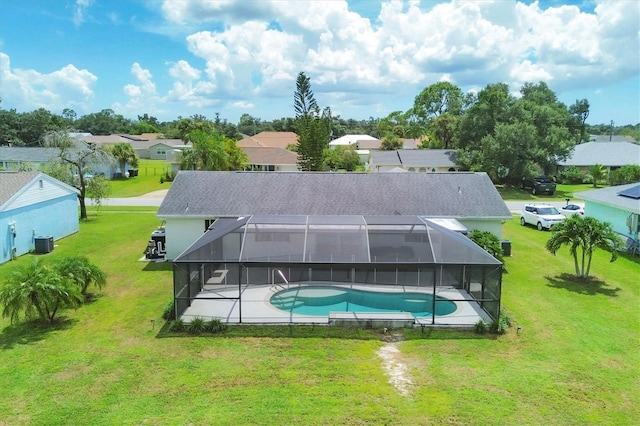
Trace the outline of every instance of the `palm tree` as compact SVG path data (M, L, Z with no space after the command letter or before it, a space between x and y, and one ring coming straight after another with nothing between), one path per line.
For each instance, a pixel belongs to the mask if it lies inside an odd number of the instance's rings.
M84 300L79 289L67 278L62 276L55 271L44 266L37 258L34 262L15 271L11 274L7 282L0 290L0 304L4 306L2 313L3 317L9 317L12 323L18 321L22 312L27 319L39 318L44 321L53 322L59 309L65 307L76 307Z
M111 149L111 155L115 158L119 165L121 173L125 176L125 169L127 163L132 167L137 167L138 163L138 156L132 146L128 143L118 143L113 145Z
M599 164L595 164L588 168L589 175L591 176L594 189L596 187L598 182L604 180L607 176L607 170L604 165Z
M194 130L186 136L187 140L192 143L193 147L187 152L183 152L183 162L187 163L191 162L193 169L198 170L207 170L211 171L218 170L229 170L229 160L227 151L225 149L226 137L217 131L213 131L209 132L201 130Z
M63 258L54 264L54 270L63 277L65 277L78 287L82 295L86 296L88 287L92 284L100 290L106 283L106 275L100 268L90 262L89 259L83 256Z
M585 278L589 277L593 252L598 248L607 251L611 253L611 263L617 259L618 252L624 248L623 242L615 232L609 223L605 222L601 222L592 217L584 217L580 215L574 215L553 226L553 234L546 244L546 249L555 255L560 248L565 245L569 245L569 250L574 259L576 276L580 278Z

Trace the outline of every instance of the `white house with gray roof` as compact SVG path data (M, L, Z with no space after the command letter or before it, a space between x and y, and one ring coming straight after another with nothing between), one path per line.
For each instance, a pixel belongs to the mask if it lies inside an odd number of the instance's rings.
M372 151L370 158L367 164L367 170L374 172L384 172L399 168L409 172L416 172L420 173L431 172L445 172L458 171L459 167L455 162L455 150L443 149L403 149L391 151Z
M601 142L589 142L576 145L570 157L565 160L558 163L559 166L564 167L574 166L584 170L591 166L598 164L605 166L610 171L626 165L640 165L640 145L628 142L613 142L603 141Z
M336 173L292 172L221 172L179 171L157 214L165 223L167 258L174 259L203 234L217 218L237 218L252 215L316 215L325 216L344 215L413 216L456 219L468 229L478 229L491 232L501 238L502 222L513 217L486 173L461 172L457 173Z

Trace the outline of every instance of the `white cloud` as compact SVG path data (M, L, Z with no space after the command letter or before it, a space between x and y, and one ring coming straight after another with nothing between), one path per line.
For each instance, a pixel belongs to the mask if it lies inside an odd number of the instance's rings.
M176 80L185 81L189 81L198 80L200 77L201 71L191 66L186 60L181 60L174 64L169 71L170 76L174 77Z
M159 50L162 69L143 56L130 68L134 81L118 82L127 98L123 104L115 104L127 114L173 109L184 116L183 106L194 112L207 107L251 108L284 117L288 112L276 111L274 105L291 105L297 74L302 70L309 76L319 104L348 115L368 116L410 107L416 94L429 85L441 81L449 81L460 86L465 92L478 90L490 83L505 82L516 93L524 82L546 81L557 94L581 91L585 97L614 83L638 78L640 63L638 20L640 1L601 1L587 12L572 4L543 8L542 3L500 0L429 2L391 0L380 2L379 15L370 19L350 10L347 1L326 1L166 0L161 3L146 2L147 9L159 8L165 22L159 25L152 15L143 19L136 15L136 28L144 30L154 25L156 37L171 35L171 45L181 41L189 52L175 52L170 48ZM65 107L84 104L92 98L97 76L69 65L46 75L33 70L10 70L9 58L5 54L0 86L5 104L20 105L8 99L22 99L26 108L61 104ZM75 22L78 26L87 19L88 11L94 0L77 0L74 4ZM112 8L105 21L114 23L128 20L124 9Z
M77 0L74 8L73 21L76 27L80 26L85 20L85 12L88 7L93 3L93 0Z
M93 88L98 79L95 75L85 69L81 70L70 64L56 71L46 74L33 70L12 69L10 59L7 54L0 52L0 91L3 102L9 102L15 109L30 110L37 108L44 108L54 112L61 111L65 108L79 109L81 111L88 111L94 96Z
M159 109L158 105L159 97L156 92L156 86L153 81L153 77L150 71L141 67L139 63L135 62L131 68L131 73L137 81L137 84L126 84L123 88L124 93L129 97L128 101L123 105L119 103L114 104L113 109L119 113L128 116L134 116L143 112L156 113Z
M255 105L250 102L240 101L236 102L234 102L230 105L231 107L244 110L245 109L251 109L255 107Z
M167 21L182 23L222 23L217 30L195 32L187 38L188 49L195 55L206 60L206 77L216 87L214 95L227 99L248 100L253 96L290 94L297 72L304 71L311 77L314 91L331 99L345 99L367 90L374 96L390 92L412 94L437 81L452 81L470 90L495 82L507 82L516 90L525 82L552 81L554 90L569 90L580 84L598 83L613 76L628 76L638 72L638 3L629 1L598 3L594 13L583 12L576 6L564 5L542 9L537 1L528 5L519 2L491 1L476 2L458 1L437 4L427 10L421 9L422 3L394 0L383 2L376 24L349 10L346 1L308 1L302 2L272 1L251 2L233 1L167 1L162 6Z

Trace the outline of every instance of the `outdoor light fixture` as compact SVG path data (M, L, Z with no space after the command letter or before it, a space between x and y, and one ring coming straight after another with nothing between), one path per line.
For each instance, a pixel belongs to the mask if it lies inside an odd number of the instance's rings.
M151 319L150 322L152 326L152 331L154 330L155 326L155 319Z
M520 326L518 326L516 331L518 336L519 334L520 336L520 333L522 329L522 327Z

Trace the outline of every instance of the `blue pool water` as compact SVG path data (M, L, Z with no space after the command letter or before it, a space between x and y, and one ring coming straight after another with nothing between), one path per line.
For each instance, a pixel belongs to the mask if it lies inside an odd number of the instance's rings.
M368 291L348 288L323 286L312 286L308 287L297 287L281 291L275 294L270 298L270 302L274 307L287 312L304 315L324 316L332 312L409 312L417 317L432 315L433 301L433 296L429 294L413 292L409 293L403 292L382 292ZM436 296L435 312L438 317L453 313L458 307L454 302Z

